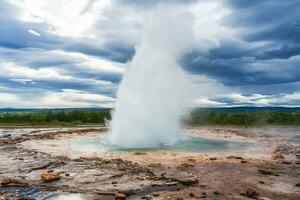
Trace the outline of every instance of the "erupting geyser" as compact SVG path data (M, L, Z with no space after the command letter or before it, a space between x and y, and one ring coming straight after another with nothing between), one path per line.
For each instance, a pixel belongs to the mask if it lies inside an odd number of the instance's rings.
M190 99L190 89L191 84L187 76L178 64L178 60L183 52L190 48L193 42L192 15L187 12L178 12L176 8L168 8L161 6L149 16L145 26L141 43L136 49L136 53L129 67L124 76L118 91L116 106L110 124L111 132L109 136L110 143L121 147L134 148L140 148L155 147L164 144L171 144L176 142L180 135L180 118L186 113Z

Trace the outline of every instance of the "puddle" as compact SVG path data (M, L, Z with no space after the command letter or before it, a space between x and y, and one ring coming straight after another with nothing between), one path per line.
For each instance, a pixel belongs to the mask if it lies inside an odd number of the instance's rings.
M45 191L41 189L28 187L9 187L1 188L0 186L0 192L8 192L14 195L12 196L20 199L25 198L33 198L37 200L93 200L97 199L106 200L115 200L114 196L99 195L93 194L91 194L69 193L60 191Z
M93 153L96 152L111 152L134 151L169 151L192 152L202 152L209 153L228 152L246 149L253 146L253 144L249 142L239 142L226 140L214 139L210 139L193 136L189 136L185 138L180 140L174 144L170 144L160 145L154 148L124 148L116 146L111 145L108 140L106 136L96 136L90 137L87 136L83 137L77 137L70 140L68 144L71 149L76 150Z

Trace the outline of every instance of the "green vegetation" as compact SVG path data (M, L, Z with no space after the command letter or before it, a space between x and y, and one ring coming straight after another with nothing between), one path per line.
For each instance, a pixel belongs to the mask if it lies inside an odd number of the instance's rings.
M189 117L184 120L186 124L193 125L234 125L249 126L272 125L300 125L300 112L291 112L269 111L247 112L233 112L217 111L206 109L197 109L191 113Z
M184 123L190 125L228 125L249 126L272 125L300 125L300 112L296 111L289 112L279 111L237 111L210 109L195 109L190 115L184 119ZM54 111L48 110L41 111L13 112L0 112L0 125L48 125L46 126L57 125L63 126L72 125L103 125L105 121L110 119L110 110L58 110Z
M54 112L50 110L51 111L29 112L12 112L0 113L0 124L5 125L75 125L98 124L104 124L106 119L110 119L110 111L86 111L82 110L66 111L58 111Z

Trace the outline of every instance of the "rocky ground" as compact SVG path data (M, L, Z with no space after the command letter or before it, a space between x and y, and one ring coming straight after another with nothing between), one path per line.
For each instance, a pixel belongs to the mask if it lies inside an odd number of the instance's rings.
M149 152L103 153L87 155L70 151L62 146L63 142L66 138L96 134L107 131L105 128L90 127L72 128L25 128L21 129L9 128L0 128L0 199L115 199L235 199L300 199L300 128L291 127L240 128L211 126L212 127L188 127L188 132L210 138L220 138L228 140L252 142L261 147L249 149L250 152L237 152L229 154L211 154L176 152Z

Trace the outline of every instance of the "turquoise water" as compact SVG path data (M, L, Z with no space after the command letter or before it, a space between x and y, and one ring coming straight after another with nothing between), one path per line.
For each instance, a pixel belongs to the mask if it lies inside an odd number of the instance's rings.
M75 149L79 149L83 151L96 152L110 152L133 151L171 151L194 152L225 152L245 149L253 144L246 142L239 142L223 140L215 139L211 139L203 138L195 136L189 136L184 138L180 140L174 144L161 144L156 147L146 148L125 148L111 145L106 137L100 136L102 137L82 137L74 139L70 142L70 146Z

